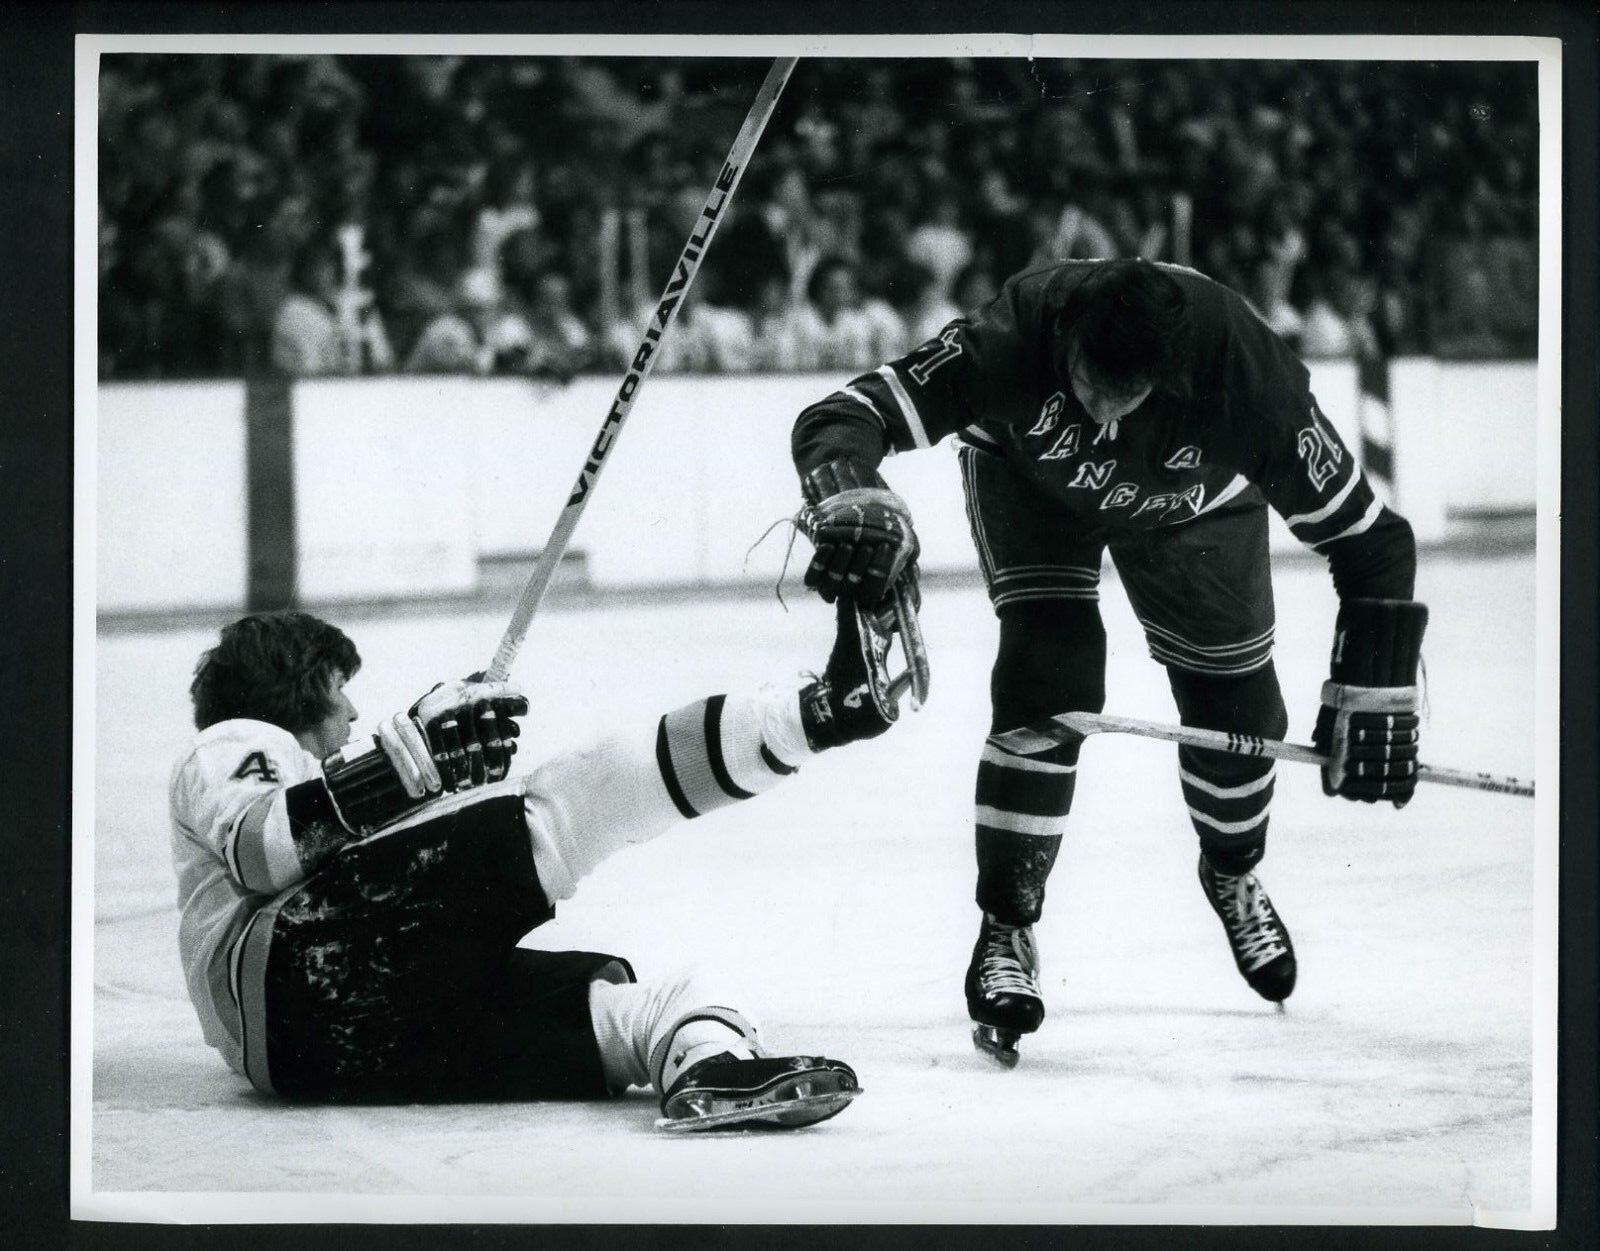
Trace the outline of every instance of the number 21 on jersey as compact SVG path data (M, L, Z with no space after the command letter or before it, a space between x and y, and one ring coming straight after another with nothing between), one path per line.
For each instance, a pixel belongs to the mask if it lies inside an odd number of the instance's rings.
M1321 415L1314 402L1311 407L1311 424L1301 429L1297 436L1297 450L1306 467L1308 477L1314 489L1322 490L1336 473L1343 456L1343 451L1338 441L1323 427Z
M936 370L961 355L963 349L960 340L960 323L954 323L944 329L937 338L929 341L916 350L917 360L907 368L907 373L919 386L924 385Z

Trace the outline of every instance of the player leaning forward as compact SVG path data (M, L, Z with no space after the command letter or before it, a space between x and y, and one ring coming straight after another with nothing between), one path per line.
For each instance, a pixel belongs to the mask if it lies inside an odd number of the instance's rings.
M1017 274L983 311L801 412L792 443L819 548L806 577L823 594L875 602L896 578L913 578L917 548L909 515L876 472L885 456L957 437L968 517L1001 634L991 682L992 722L976 777L976 902L984 913L965 988L979 1046L1014 1064L1018 1035L1037 1030L1044 1016L1033 935L1073 798L1081 741L1064 745L1012 731L1060 712L1103 710L1106 640L1097 605L1103 551L1109 549L1156 660L1163 665L1183 724L1281 739L1288 722L1272 658L1274 624L1265 507L1271 503L1301 541L1327 557L1340 601L1332 659L1314 734L1333 759L1322 775L1327 793L1404 805L1414 791L1417 755L1416 672L1427 609L1414 600L1415 546L1408 522L1377 501L1359 466L1317 407L1304 366L1235 293L1187 268L1124 260L1058 263ZM1179 780L1200 842L1199 881L1225 928L1239 971L1261 996L1280 1003L1295 987L1296 961L1288 932L1253 871L1263 857L1275 772L1271 760L1179 747Z
M838 1112L860 1089L850 1066L821 1057L769 1057L749 1020L728 1002L716 980L699 974L637 983L626 960L606 954L531 950L518 945L606 856L688 819L766 791L817 751L884 732L896 715L878 655L856 630L856 614L840 609L840 631L824 675L805 686L704 699L589 747L555 756L523 777L507 777L525 697L508 683L443 683L359 742L348 742L356 712L342 689L361 664L354 645L340 630L305 613L260 614L235 622L200 660L191 689L198 735L173 768L170 796L186 979L207 1041L261 1091L309 1101L594 1098L635 1085L655 1088L669 1128L738 1124L807 1125Z

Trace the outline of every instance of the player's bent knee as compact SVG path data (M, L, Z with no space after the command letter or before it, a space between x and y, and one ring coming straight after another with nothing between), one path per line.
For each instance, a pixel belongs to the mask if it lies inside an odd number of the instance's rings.
M1186 725L1252 735L1267 738L1282 738L1287 731L1288 717L1274 665L1269 662L1248 674L1222 676L1198 673L1173 667L1168 668L1169 680L1182 722Z
M992 729L1002 731L1064 711L1101 712L1105 703L1106 636L1096 603L1061 599L1007 605L1000 613L1000 643L991 677Z

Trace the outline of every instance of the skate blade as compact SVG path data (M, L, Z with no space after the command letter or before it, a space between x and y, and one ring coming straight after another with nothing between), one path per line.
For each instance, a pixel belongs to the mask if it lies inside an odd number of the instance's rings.
M974 1027L972 1036L975 1047L1003 1068L1012 1069L1016 1067L1020 1058L1018 1043L1020 1037L1018 1033L980 1024Z
M930 666L917 612L897 583L892 596L892 610L895 621L894 632L898 637L907 668L889 682L889 698L897 703L909 689L913 711L919 710L926 704L930 681Z
M777 1103L764 1103L678 1118L663 1117L656 1120L655 1127L665 1132L679 1134L731 1128L798 1128L818 1123L838 1114L863 1091L858 1088L790 1098Z

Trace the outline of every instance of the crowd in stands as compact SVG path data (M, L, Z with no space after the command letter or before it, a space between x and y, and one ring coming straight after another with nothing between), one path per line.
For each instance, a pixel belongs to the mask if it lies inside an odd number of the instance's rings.
M1050 258L1131 255L1186 262L1245 293L1268 323L1310 358L1368 350L1476 357L1533 355L1536 335L1537 101L1531 64L1398 62L902 60L801 61L656 367L702 372L863 368L899 353L990 298L1007 274ZM767 65L760 61L116 54L101 60L99 149L99 336L101 377L121 379L258 373L515 372L558 378L626 363Z

